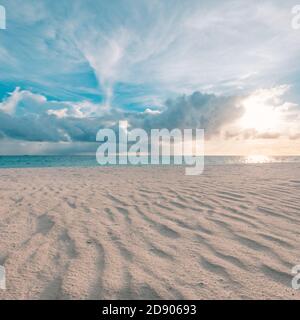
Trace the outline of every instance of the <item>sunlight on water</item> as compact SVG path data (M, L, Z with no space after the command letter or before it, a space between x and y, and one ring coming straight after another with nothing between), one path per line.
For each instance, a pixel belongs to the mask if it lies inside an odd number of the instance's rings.
M276 161L272 158L267 156L261 155L251 155L246 157L245 158L245 163L249 164L254 163L252 164L259 163L268 163Z

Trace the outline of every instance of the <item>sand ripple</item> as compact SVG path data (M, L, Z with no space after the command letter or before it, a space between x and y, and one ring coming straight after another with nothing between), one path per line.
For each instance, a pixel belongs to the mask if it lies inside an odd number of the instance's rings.
M203 175L198 177L186 177L182 168L115 168L63 169L25 169L0 171L0 263L6 266L8 291L0 291L0 299L223 299L242 298L273 299L279 298L300 299L300 292L291 288L291 268L300 262L300 199L299 195L300 179L300 164L270 164L262 165L208 167Z

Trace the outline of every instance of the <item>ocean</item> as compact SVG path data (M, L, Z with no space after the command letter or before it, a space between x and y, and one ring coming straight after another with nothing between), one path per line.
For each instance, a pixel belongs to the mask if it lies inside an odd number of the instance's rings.
M97 162L95 156L78 156L80 155L72 156L61 155L59 156L0 156L0 168L33 168L56 167L95 167L100 166ZM205 156L205 165L219 165L242 164L274 163L300 162L300 156L262 156L258 155L256 156Z

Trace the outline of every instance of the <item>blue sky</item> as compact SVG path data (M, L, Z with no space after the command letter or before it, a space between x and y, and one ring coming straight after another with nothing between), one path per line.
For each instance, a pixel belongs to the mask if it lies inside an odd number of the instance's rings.
M291 29L291 11L295 1L237 1L117 0L64 0L58 1L36 0L1 0L0 4L7 9L7 30L0 30L0 134L1 154L26 153L69 152L88 149L84 143L93 143L97 129L106 126L114 126L116 121L127 119L134 126L152 127L156 125L168 127L200 126L207 130L212 152L232 153L239 154L239 149L244 142L258 151L263 150L260 144L268 144L267 153L274 149L284 153L300 152L300 146L298 141L300 114L299 108L300 88L300 31ZM256 127L251 118L256 111L258 117L278 114L278 119L269 125ZM228 149L221 151L219 147L224 145L223 140ZM253 108L248 104L255 102Z

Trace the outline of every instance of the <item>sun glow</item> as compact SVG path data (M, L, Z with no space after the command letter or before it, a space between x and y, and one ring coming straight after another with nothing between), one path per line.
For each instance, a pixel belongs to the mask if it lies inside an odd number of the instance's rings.
M245 100L244 99L243 105L245 109L245 112L241 119L239 123L242 129L253 129L260 133L273 132L277 132L280 128L281 119L280 115L280 111L272 104L268 103L267 98L259 95L260 94L251 96Z

